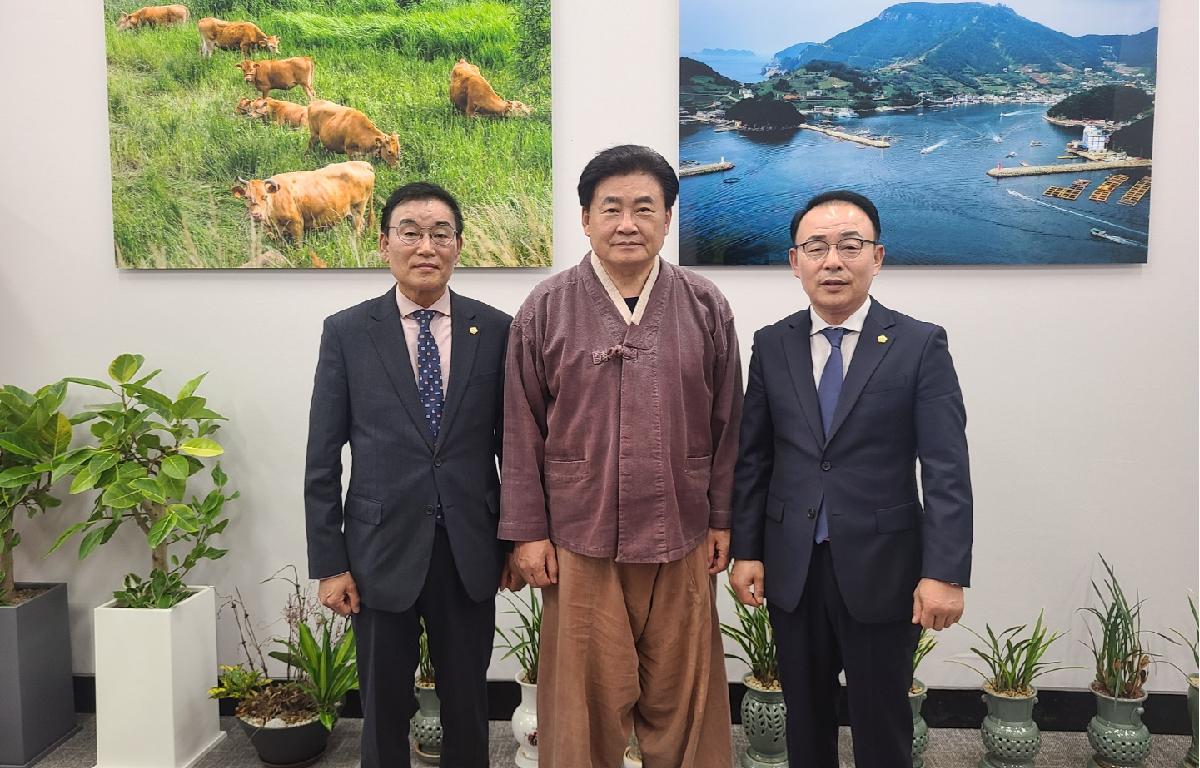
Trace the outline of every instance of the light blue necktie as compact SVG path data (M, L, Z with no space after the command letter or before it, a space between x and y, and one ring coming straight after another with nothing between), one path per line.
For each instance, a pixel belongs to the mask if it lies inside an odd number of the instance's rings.
M417 386L421 402L432 436L436 440L438 436L443 412L444 400L440 356L440 352L431 332L430 325L435 314L434 310L425 309L413 312L413 317L419 322L419 331L417 339L417 365L418 371Z
M843 383L844 369L841 345L846 329L839 327L826 327L820 331L827 339L831 347L829 356L821 375L817 391L825 438L827 442ZM822 497L814 531L814 542L819 543L829 540L828 522L825 501Z

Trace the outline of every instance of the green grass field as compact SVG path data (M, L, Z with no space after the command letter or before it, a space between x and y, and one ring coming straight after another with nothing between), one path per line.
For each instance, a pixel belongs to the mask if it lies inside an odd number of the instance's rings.
M229 192L238 177L265 178L280 172L313 169L348 159L321 148L308 152L308 132L255 122L233 112L239 98L258 96L235 67L240 53L217 50L210 60L200 58L196 20L207 15L254 22L268 34L280 35L280 50L270 58L307 55L315 59L314 88L318 97L363 110L382 131L399 133L402 155L396 169L375 160L375 211L398 184L421 179L435 180L455 194L463 205L465 222L462 262L464 266L550 266L552 229L549 71L531 79L521 76L514 56L520 45L517 3L493 1L423 0L401 10L393 0L201 0L187 3L193 18L178 27L117 31L118 15L141 6L136 0L105 0L114 227L118 265L131 268L307 267L321 263L331 268L379 267L376 229L356 239L348 221L331 229L306 233L303 247L295 248L264 226L253 232L244 202ZM448 97L450 69L460 55L477 64L503 98L522 100L534 109L529 119L466 118L451 107ZM302 89L272 92L271 97L305 104Z

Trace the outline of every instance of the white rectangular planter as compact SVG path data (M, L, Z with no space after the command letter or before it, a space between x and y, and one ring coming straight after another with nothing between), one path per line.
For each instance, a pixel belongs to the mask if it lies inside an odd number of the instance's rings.
M196 587L194 595L170 609L139 609L116 608L111 601L94 609L97 731L97 768L189 768L224 736L219 726L218 703L206 694L217 678L215 593L212 587Z

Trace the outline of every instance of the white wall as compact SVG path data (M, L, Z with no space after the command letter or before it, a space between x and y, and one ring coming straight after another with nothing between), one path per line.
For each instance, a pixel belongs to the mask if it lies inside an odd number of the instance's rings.
M1126 584L1145 598L1147 627L1187 626L1186 592L1197 584L1197 60L1197 7L1194 0L1161 0L1155 186L1149 264L1129 267L953 268L883 269L874 294L887 305L947 327L968 405L976 502L975 586L967 592L967 623L1002 627L1032 619L1043 605L1051 625L1072 630L1056 657L1087 666L1079 607L1089 602L1089 579L1098 577L1098 550L1114 560ZM5 112L0 124L0 380L31 388L66 375L101 376L113 355L140 351L172 387L207 369L203 392L228 418L225 467L243 494L225 538L232 554L196 575L227 593L240 585L260 619L272 618L281 593L256 584L285 563L305 564L301 484L308 401L321 321L325 315L387 289L387 272L120 272L113 266L103 36L99 1L72 0L68 3L8 3L3 26L11 30L53 30L51 40L34 33L8 34L0 53ZM596 150L625 141L649 144L676 157L677 25L675 4L626 0L589 4L554 1L555 269L573 265L585 252L574 189L579 169ZM40 558L64 520L85 514L86 505L74 498L53 518L26 525L17 564L22 578L70 581L76 671L93 671L90 608L105 600L126 570L145 567L141 536L123 535L82 564L68 551ZM785 270L728 268L709 271L733 303L745 352L753 330L807 304L799 285ZM545 271L460 271L455 289L512 312ZM975 686L973 674L943 660L964 657L969 636L959 628L946 632L920 676L933 686ZM1058 673L1044 682L1047 687L1085 687L1090 677L1085 669ZM1160 664L1149 688L1182 691L1182 677ZM220 630L222 660L238 657L231 621ZM514 666L494 663L492 677L509 679ZM1188 668L1188 654L1166 647L1167 657Z

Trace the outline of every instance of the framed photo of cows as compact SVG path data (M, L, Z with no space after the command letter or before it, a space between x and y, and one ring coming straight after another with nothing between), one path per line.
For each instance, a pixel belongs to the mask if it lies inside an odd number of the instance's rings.
M464 217L463 267L550 267L552 229L550 103L550 0L193 0L180 4L143 6L139 0L104 0L108 83L115 256L118 267L132 269L318 268L383 268L378 252L378 211L392 188L422 178L442 184L462 202Z

